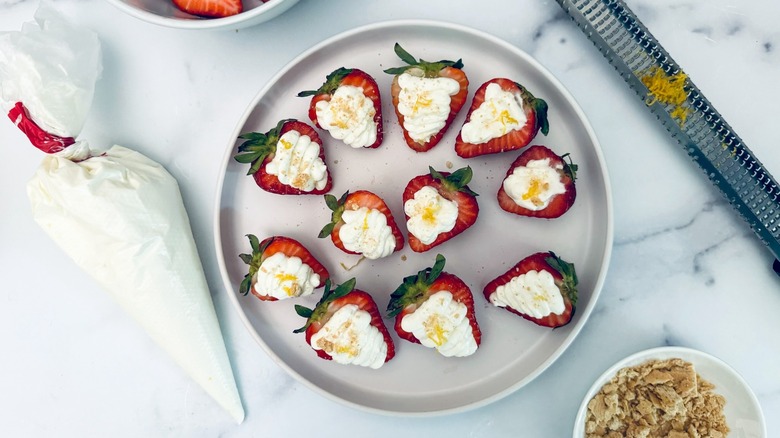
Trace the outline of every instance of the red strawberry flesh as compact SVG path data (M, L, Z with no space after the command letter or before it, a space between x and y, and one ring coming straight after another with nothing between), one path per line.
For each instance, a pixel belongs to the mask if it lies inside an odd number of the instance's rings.
M238 14L243 12L243 5L241 0L173 0L174 5L183 11L198 16L213 18L222 18Z

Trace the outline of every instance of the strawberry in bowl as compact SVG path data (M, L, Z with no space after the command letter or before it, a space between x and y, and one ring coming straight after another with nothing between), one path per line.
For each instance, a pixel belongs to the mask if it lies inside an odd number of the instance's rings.
M485 298L496 307L502 307L509 311L541 326L554 328L569 324L576 308L578 294L577 287L578 281L574 265L565 261L551 251L535 253L523 259L509 270L487 284L483 291Z
M395 54L409 65L383 70L387 73L395 75L392 82L391 90L392 102L406 142L409 147L418 152L428 151L440 141L456 116L466 102L469 82L467 76L463 70L463 63L459 60L454 62L446 60L431 62L416 59L396 43L394 47Z
M305 324L293 333L305 332L306 341L320 358L343 364L351 364L377 369L394 357L395 347L388 330L384 324L376 303L368 293L354 289L357 281L353 278L331 289L330 280L326 282L322 297L313 310L299 305L295 306L296 313L306 319Z
M482 84L475 94L465 121L456 139L455 150L459 157L468 158L523 148L529 144L540 130L545 136L550 131L547 116L548 105L544 100L536 98L523 86L509 79L501 78L494 78Z
M471 168L467 166L450 173L437 171L429 166L430 173L415 177L407 185L403 193L404 210L410 248L416 252L424 252L462 233L476 222L479 211L479 207L476 198L477 194L467 187L473 176Z
M569 210L575 202L576 196L576 188L575 183L578 166L572 162L568 153L560 156L545 146L535 145L526 150L512 163L500 188L497 195L499 206L505 211L519 215L550 219L559 217Z
M261 242L254 234L247 235L252 250L251 254L239 254L240 259L248 265L248 271L240 285L239 290L241 294L246 295L250 292L262 301L273 301L309 295L316 289L324 285L329 278L328 270L297 240L283 236L273 236L265 239Z
M239 147L234 159L240 163L251 164L247 175L253 175L256 184L262 189L271 193L286 195L297 195L310 194L321 195L327 193L332 188L332 179L326 164L324 149L319 136L314 128L305 123L292 119L287 119L279 122L276 127L265 133L252 132L243 134L239 137L245 140Z
M433 266L420 271L415 275L405 277L402 283L392 294L387 309L387 316L395 319L395 330L402 339L435 349L445 357L459 357L470 356L476 352L481 342L481 332L475 314L473 296L469 287L459 277L442 271L447 260L439 253Z
M210 18L223 18L239 14L244 10L242 0L172 0L173 4L181 10L190 14Z
M312 96L309 108L309 118L317 127L327 130L334 139L341 140L347 145L353 148L376 148L380 146L383 140L382 109L379 87L373 77L359 69L341 67L327 75L324 83L316 90L309 90L298 93L298 97L305 97Z
M329 236L336 247L347 253L361 255L369 259L379 259L402 249L404 244L403 236L389 208L382 198L368 190L359 190L351 193L347 191L338 199L329 194L324 196L326 204L332 212L331 222L325 225L319 233L319 238L325 238Z

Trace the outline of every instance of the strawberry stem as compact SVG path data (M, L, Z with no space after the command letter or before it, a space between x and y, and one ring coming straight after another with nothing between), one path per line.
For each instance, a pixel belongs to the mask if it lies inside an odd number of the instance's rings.
M564 162L564 171L572 180L576 180L576 173L578 169L578 165L573 163L569 152L561 156L561 158Z
M318 238L324 238L330 236L330 235L335 227L341 220L342 215L345 209L345 204L350 192L346 191L338 200L333 195L329 194L324 195L325 202L329 209L332 210L331 221L323 227L318 235Z
M292 121L292 118L279 121L276 127L265 133L251 132L242 134L238 138L247 140L239 146L238 150L239 154L235 155L234 158L237 162L244 164L252 163L247 175L251 175L255 173L259 170L267 156L274 154L276 150L276 146L279 140L282 129L286 123Z
M331 280L326 278L323 295L313 310L299 305L295 305L295 310L298 315L307 318L305 325L293 331L295 333L300 333L304 331L315 321L320 321L328 311L328 306L334 301L345 296L354 290L356 284L356 280L354 277L331 289Z
M431 285L436 281L443 271L446 260L441 254L437 254L434 265L420 271L415 275L408 276L404 278L402 284L391 294L391 298L386 311L389 318L395 317L405 308L411 304L415 304L423 300L426 296Z
M435 179L440 181L445 188L449 191L459 191L475 197L479 195L471 190L467 185L471 180L473 176L473 172L469 165L456 171L446 175L434 169L433 167L429 166L430 175Z
M560 291L565 294L572 303L572 307L576 307L578 295L577 290L578 280L574 265L565 261L556 255L553 251L549 251L549 257L545 257L545 261L554 269L560 273L563 278L563 283Z
M273 237L267 239L260 243L258 238L255 235L249 234L247 235L252 249L252 254L239 254L240 259L249 266L249 271L244 277L239 288L239 293L246 296L251 288L254 276L257 272L262 264L264 252L274 239Z
M302 91L297 94L298 97L304 97L322 94L334 94L346 76L352 73L353 69L342 67L340 67L326 76L326 81L316 90L310 90Z
M394 51L398 57L409 65L405 66L385 69L385 73L396 75L400 75L410 69L415 67L423 70L425 77L432 78L439 77L439 72L446 67L450 67L460 69L464 66L461 59L457 61L443 60L435 62L430 62L420 59L418 60L410 54L396 42L394 46Z

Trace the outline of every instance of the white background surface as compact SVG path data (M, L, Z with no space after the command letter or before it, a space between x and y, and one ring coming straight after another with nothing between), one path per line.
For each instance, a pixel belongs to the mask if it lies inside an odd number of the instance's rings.
M273 21L242 31L194 32L157 27L123 15L104 1L54 1L70 20L95 30L103 42L104 72L83 137L99 148L115 143L134 148L165 165L180 183L248 416L239 426L173 364L108 297L56 247L32 221L24 187L42 157L9 122L0 123L0 149L6 158L0 162L0 271L3 281L0 298L0 431L10 436L291 436L369 433L373 436L505 436L558 437L570 435L578 405L593 380L618 359L645 348L666 345L692 346L722 359L738 371L754 389L766 414L769 437L780 432L780 376L776 370L780 359L780 279L772 272L770 255L586 39L551 0L487 0L478 2L342 0L304 0ZM438 418L392 418L357 411L328 401L291 379L251 339L229 303L217 271L212 232L213 205L220 161L230 133L256 92L289 60L321 39L363 24L397 18L429 18L469 25L517 44L553 72L581 104L598 134L610 171L615 207L615 242L611 266L597 308L573 345L538 379L507 398L475 411ZM774 86L780 69L780 4L767 0L744 0L627 2L766 166L780 176L776 123L780 90ZM0 0L0 30L16 30L32 16L38 2Z

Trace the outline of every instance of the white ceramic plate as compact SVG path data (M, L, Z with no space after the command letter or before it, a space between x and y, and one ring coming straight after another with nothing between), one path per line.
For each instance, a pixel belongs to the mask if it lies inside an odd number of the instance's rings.
M601 375L594 383L584 398L577 415L573 434L573 438L583 438L585 434L585 420L587 413L587 404L601 389L604 385L615 376L620 369L638 365L650 360L661 360L673 358L679 358L693 364L696 371L702 378L715 385L715 392L725 397L726 401L724 412L727 424L731 431L728 437L743 438L767 438L765 421L758 400L743 378L732 368L721 360L700 351L683 347L660 347L638 352L619 361Z
M215 226L216 247L224 283L250 333L280 365L305 384L331 399L374 412L419 415L454 412L482 405L506 395L531 381L558 358L579 332L594 307L606 273L612 242L612 209L607 172L597 140L578 105L554 77L527 54L495 37L465 27L428 21L396 21L367 26L330 38L294 59L259 92L228 141L221 184L217 192ZM376 78L382 91L385 139L380 149L352 149L322 133L337 198L347 190L370 189L385 199L405 233L401 194L408 180L427 171L429 165L440 170L454 170L469 164L476 174L470 187L479 194L480 216L472 229L427 253L415 254L408 247L376 262L367 260L347 272L359 259L335 249L329 239L316 239L320 228L331 220L322 196L282 196L265 193L246 174L249 168L234 161L238 135L248 131L268 131L284 118L307 120L308 98L295 97L299 91L319 88L327 73L341 66L361 68ZM247 268L237 254L249 251L248 232L262 238L280 233L298 239L326 264L337 283L357 276L358 288L371 293L382 310L386 308L391 293L405 277L431 265L438 251L447 257L446 270L463 278L475 295L477 317L483 332L483 343L476 354L467 358L445 358L421 346L396 339L396 357L377 371L318 359L301 335L291 333L305 322L293 312L293 302L264 302L236 293ZM466 106L440 144L427 153L415 153L405 145L390 101L389 90L392 77L381 70L403 64L392 51L397 41L415 57L431 60L462 58L471 82L469 100L480 84L494 77L507 77L521 83L549 104L550 134L535 139L561 153L569 152L579 166L576 205L562 217L551 221L510 215L498 207L495 193L518 151L464 161L454 154L454 139L465 118ZM572 323L556 330L544 329L487 303L482 294L483 287L522 258L535 252L551 250L576 266L580 282L580 301ZM322 292L296 301L312 308Z

